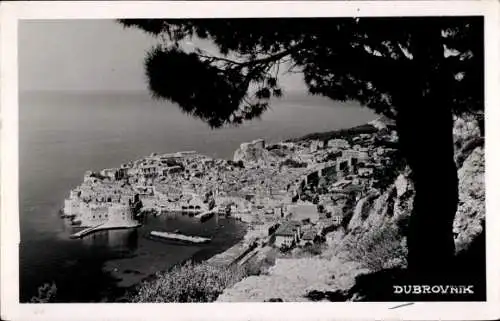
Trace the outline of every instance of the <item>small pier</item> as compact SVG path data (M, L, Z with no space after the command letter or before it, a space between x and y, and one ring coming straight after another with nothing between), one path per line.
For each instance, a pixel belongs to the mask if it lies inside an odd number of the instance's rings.
M78 232L71 235L70 234L70 238L74 239L81 238L94 232L100 228L103 224L102 224L95 226L84 229Z
M169 240L186 242L199 244L206 243L210 242L212 240L210 238L206 238L197 236L189 236L181 234L175 233L153 231L149 233L152 236L161 238Z
M119 225L103 223L98 225L86 228L82 230L71 235L70 236L71 239L75 239L82 238L88 235L98 231L109 230L117 229L121 229L136 228L141 226L142 225L138 223L134 223L129 225Z

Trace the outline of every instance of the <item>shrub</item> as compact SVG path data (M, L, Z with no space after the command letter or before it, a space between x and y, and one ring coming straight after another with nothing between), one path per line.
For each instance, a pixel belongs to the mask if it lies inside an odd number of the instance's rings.
M262 266L259 261L255 260L251 260L245 264L244 267L244 274L247 276L258 276L262 274Z
M402 243L402 238L397 228L391 225L385 225L379 228L367 231L356 240L350 240L345 246L345 250L348 254L348 259L361 263L366 268L374 272L387 268L387 264L395 265L397 261L397 265L405 266L407 252L406 248Z
M329 301L334 302L340 302L347 301L348 297L345 292L340 290L332 291L326 291L310 290L304 297L312 301L320 301L326 299Z
M373 178L378 182L374 184L374 188L384 191L392 185L399 174L405 170L407 164L404 158L402 158L399 152L392 152L387 155L390 160L389 164L375 169L374 176Z
M324 299L325 297L325 293L321 291L313 290L311 291L310 291L304 296L307 298L312 301L320 301Z
M215 301L225 288L229 287L238 282L246 276L245 269L238 266L225 267L209 265L208 263L195 264L189 262L183 265L177 266L167 272L159 273L154 280L142 283L133 297L131 302L177 302L181 303L186 302L211 302Z
M282 302L284 301L280 298L272 298L268 300L265 300L265 302Z
M56 285L53 281L51 284L47 283L44 284L38 288L38 295L32 297L30 301L32 303L47 303L54 302L57 293L57 289Z
M267 270L271 267L275 265L276 261L276 256L277 258L278 254L274 249L266 253L264 260L261 262L263 269L263 270Z
M303 252L308 254L312 256L316 256L321 254L324 248L324 245L319 243L315 243L313 244L307 245L303 247Z

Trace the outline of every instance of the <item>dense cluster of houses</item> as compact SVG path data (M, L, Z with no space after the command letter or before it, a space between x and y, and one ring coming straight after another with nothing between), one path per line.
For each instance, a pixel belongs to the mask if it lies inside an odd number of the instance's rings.
M136 203L140 201L143 209L157 209L167 211L173 211L182 210L194 212L200 212L208 210L208 204L189 185L184 183L188 177L194 177L200 173L204 172L211 160L193 152L179 152L179 153L160 155L153 154L148 157L122 165L118 168L104 169L97 173L89 171L85 173L83 183L70 192L69 198L65 200L63 211L64 216L72 217L74 222L83 226L95 226L107 222L114 222L120 220L127 222L134 219Z
M379 132L378 135L361 134L353 138L350 143L347 139L332 139L328 141L315 140L296 144L294 156L297 162L307 162L308 166L300 179L292 182L293 199L299 201L287 209L284 220L278 228L272 231L275 238L274 246L282 248L290 248L294 246L303 246L324 240L324 236L341 224L345 214L343 210L349 199L354 194L358 198L364 193L373 188L377 182L376 171L391 162L390 156L393 149L385 147L377 147L373 144L375 139L384 139L390 142L395 142L397 138L393 132ZM301 202L302 195L311 185L314 186L312 194L317 198L315 202Z
M270 234L274 236L274 246L284 249L289 249L295 246L299 246L303 247L309 245L322 241L326 234L337 228L342 222L342 215L327 216L323 213L319 213L318 208L315 204L305 203L299 203L290 206L288 213L285 219L275 225L274 229L270 230Z
M373 135L361 134L350 141L342 139L304 141L295 143L285 142L268 147L263 140L254 141L238 155L238 162L210 158L192 151L158 155L154 154L136 161L126 163L117 168L104 169L98 173L87 172L81 185L72 191L64 206L64 215L75 217L82 225L91 226L107 220L132 220L140 201L142 210L150 210L158 213L173 212L200 213L210 211L232 216L254 224L279 223L280 227L274 232L277 246L290 246L310 243L326 230L339 225L343 214L337 206L345 191L369 188L374 181L374 173L377 167L382 166L387 159L387 148L373 147ZM302 198L311 185L318 187L313 190L317 200L313 201ZM245 153L251 151L252 159L245 159ZM266 156L261 159L254 158L257 154Z

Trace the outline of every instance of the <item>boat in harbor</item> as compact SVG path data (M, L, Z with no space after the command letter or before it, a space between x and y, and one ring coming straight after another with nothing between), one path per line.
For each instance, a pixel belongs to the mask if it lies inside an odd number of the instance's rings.
M190 236L177 233L164 232L158 231L151 231L149 236L156 237L168 240L184 242L200 244L207 243L211 241L211 240L212 239L198 236Z
M214 214L214 212L212 211L207 211L209 212L204 212L199 214L195 216L195 218L200 220L201 221L205 221L212 217Z

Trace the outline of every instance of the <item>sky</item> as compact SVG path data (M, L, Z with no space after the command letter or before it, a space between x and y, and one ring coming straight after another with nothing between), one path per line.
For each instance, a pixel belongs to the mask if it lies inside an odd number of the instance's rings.
M126 29L113 20L85 20L37 20L21 21L19 25L19 91L136 91L147 90L147 84L144 72L143 61L147 51L158 42L155 38L138 29L130 28ZM301 91L305 88L300 75L283 76L281 83L285 90L294 91Z

